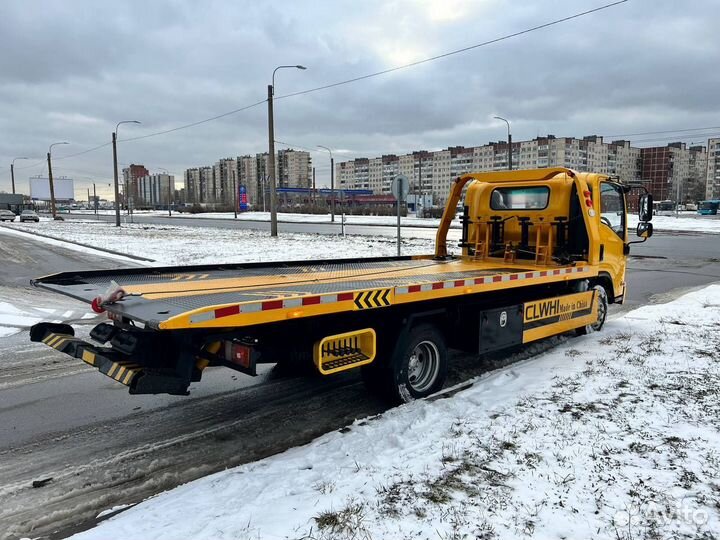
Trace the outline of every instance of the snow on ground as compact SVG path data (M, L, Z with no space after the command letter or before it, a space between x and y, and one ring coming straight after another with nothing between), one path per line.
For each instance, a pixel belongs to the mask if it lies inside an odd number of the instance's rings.
M326 235L297 233L280 233L279 237L273 238L264 231L206 228L177 225L126 224L119 228L110 223L91 220L68 220L34 224L8 224L7 229L43 233L59 240L64 239L123 253L147 257L156 260L152 265L182 265L283 260L307 260L370 257L397 255L396 240L391 237ZM434 243L428 239L405 238L403 242L403 255L433 253ZM72 244L63 244L68 248L75 249ZM33 237L40 241L47 241L41 237Z
M449 397L402 406L273 457L221 472L149 499L92 529L74 536L74 540L108 539L242 538L371 539L547 538L572 539L713 538L720 528L720 384L720 286L714 285L667 304L643 307L611 321L601 333L569 340L551 351L482 376L470 388Z
M173 212L172 219L218 219L246 221L259 221L270 222L270 212L248 211L246 212L239 212L236 219L233 212L211 212L194 214L177 212ZM331 214L313 214L278 212L278 222L295 223L331 223ZM397 222L397 216L380 216L346 215L345 220L346 224L361 225L378 225L395 226ZM401 218L401 224L405 226L426 227L437 227L440 221L436 218L419 218L411 215ZM136 211L136 215L168 217L168 211L153 210L155 211ZM73 214L94 214L90 211L73 210ZM341 214L336 214L335 223L340 227ZM453 226L460 227L459 214ZM113 211L100 211L104 214L113 214ZM122 215L124 221L126 216Z
M51 322L76 322L98 316L91 312L87 306L77 301L63 298L50 298L45 294L32 290L4 287L0 285L0 337L7 337L23 331L27 331L32 325L42 321Z
M655 230L697 232L720 233L720 216L701 216L694 212L682 212L677 216L666 216L658 215L652 217ZM282 222L311 223L330 223L330 214L323 214L278 213L278 220ZM391 216L355 216L347 215L346 223L356 225L376 225L395 226L397 217ZM172 219L235 219L233 213L208 213L192 214L175 212ZM421 227L436 228L441 220L433 218L419 218L412 216L402 218L402 226L407 227ZM237 220L256 221L262 221L269 222L269 212L244 212L238 214ZM140 215L167 216L167 212L159 211L144 211L136 213ZM633 228L637 226L638 220L636 214L630 214L629 225ZM459 213L455 218L452 228L460 228ZM340 216L336 216L336 222L339 228ZM78 214L83 211L73 211Z
M65 241L73 239L62 236L55 235L55 238L41 237L36 234L32 234L29 238L51 245L65 248L80 252L113 259L123 262L129 262L137 264L137 260L120 255L97 250L90 247L71 244ZM48 235L48 231L56 230L54 224L61 223L49 220L41 226L37 224L20 224L0 226L0 235L5 236L21 236L28 237L27 233L39 233L43 235ZM12 240L2 239L11 244Z
M692 213L681 213L678 217L674 216L663 216L659 215L653 216L652 221L655 230L662 231L692 232L715 233L720 233L720 216L702 216ZM634 230L637 226L638 222L638 216L632 213L629 217L630 237L634 236Z

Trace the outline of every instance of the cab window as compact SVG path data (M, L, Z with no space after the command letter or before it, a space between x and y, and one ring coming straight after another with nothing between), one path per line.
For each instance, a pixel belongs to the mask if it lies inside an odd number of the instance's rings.
M625 235L625 205L624 196L622 190L618 185L607 182L603 182L600 187L600 217L601 223L610 228L624 241Z
M491 195L490 206L492 210L506 210L510 209L531 210L542 210L547 208L549 197L549 188L546 186L538 186L536 187L525 187L497 188L492 191Z

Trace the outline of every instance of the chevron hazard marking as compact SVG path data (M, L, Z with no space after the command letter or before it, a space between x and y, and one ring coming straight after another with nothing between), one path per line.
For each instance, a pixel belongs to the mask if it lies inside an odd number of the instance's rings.
M375 289L377 290L365 291L354 294L354 303L357 310L369 309L381 307L386 307L391 305L390 299L389 297L391 289Z

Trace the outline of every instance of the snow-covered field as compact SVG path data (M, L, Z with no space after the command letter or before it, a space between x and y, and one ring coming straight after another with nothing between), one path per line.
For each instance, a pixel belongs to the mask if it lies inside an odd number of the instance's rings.
M283 260L306 260L389 256L397 254L396 240L392 237L378 236L349 236L296 233L281 233L279 237L273 238L263 231L205 228L170 224L162 225L128 224L118 228L111 223L91 220L43 221L38 228L38 224L25 224L15 223L6 227L10 230L36 232L51 236L59 240L68 240L132 255L137 255L154 259L153 265L182 265ZM433 253L434 245L430 239L403 238L402 255ZM84 249L70 244L64 244L70 249ZM48 239L35 236L40 242Z
M655 229L665 231L675 231L698 232L720 233L720 216L701 216L694 212L681 212L678 217L657 215L652 217ZM306 223L330 223L330 215L283 213L278 213L278 219L285 222ZM345 223L356 225L379 225L392 226L396 225L396 217L390 216L348 216ZM173 219L196 219L200 218L211 219L235 219L233 213L205 213L199 214L173 213ZM431 218L419 218L412 216L402 218L402 225L406 227L424 227L433 228L438 226L440 220ZM237 220L260 221L269 221L269 212L245 212L238 214ZM138 215L167 216L167 212L157 211L138 212ZM629 225L633 228L637 226L638 220L636 214L630 214ZM460 228L459 214L453 223L453 228ZM336 216L338 228L340 217Z
M118 538L139 539L305 538L310 539L479 539L553 538L570 539L714 538L720 526L720 286L714 285L667 304L643 307L609 322L602 333L569 340L551 351L486 375L451 397L412 403L367 419L276 456L213 475L152 498L77 536L73 540Z
M217 219L247 221L259 221L270 222L270 212L249 211L247 212L239 212L236 219L233 212L212 212L193 214L187 213L173 212L172 219ZM311 214L278 212L278 221L289 223L331 223L331 214ZM381 225L394 226L397 222L397 216L379 216L345 215L345 224L362 225ZM435 218L419 218L411 215L401 218L401 224L405 226L426 227L437 227L440 220ZM134 213L139 216L151 216L168 217L168 211L138 211ZM335 222L339 228L342 215L336 213ZM72 213L92 215L91 211L77 210ZM459 216L457 216L454 225L459 227ZM111 211L100 211L104 214L115 214ZM127 216L123 215L123 224Z

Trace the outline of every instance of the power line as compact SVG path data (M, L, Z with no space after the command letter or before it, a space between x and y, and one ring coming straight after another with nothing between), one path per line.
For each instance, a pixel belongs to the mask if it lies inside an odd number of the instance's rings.
M650 135L672 133L678 133L694 131L698 131L713 130L720 129L720 127L714 126L709 127L680 129L660 131L645 132L625 134L615 135L610 135L604 136L608 138L637 136Z
M614 2L607 4L569 16L555 20L523 30L505 35L477 44L469 46L431 57L388 69L345 80L301 91L291 93L273 98L276 100L306 94L339 86L383 75L411 67L434 61L506 40L559 24L616 6L629 0L619 0Z
M679 136L656 138L644 139L640 139L632 140L633 143L656 142L668 141L673 142L673 140L677 141L681 141L687 139L695 139L700 138L705 139L718 137L720 136L720 132L714 132L710 133L696 133L683 135Z
M483 42L403 65L337 82L297 92L275 97L275 100L303 95L368 79L438 60L496 43L556 25L616 6L629 0L619 0L601 6L516 32L508 34ZM149 138L190 128L242 112L266 103L267 98L254 103L201 120L172 128L144 135L119 140L118 142L130 142ZM111 144L111 141L92 148L62 157L56 159L66 159L95 151Z
M127 142L139 140L157 136L185 129L199 125L225 117L253 108L267 102L267 98L249 105L205 119L181 126L157 132L135 137L120 140L117 142Z

